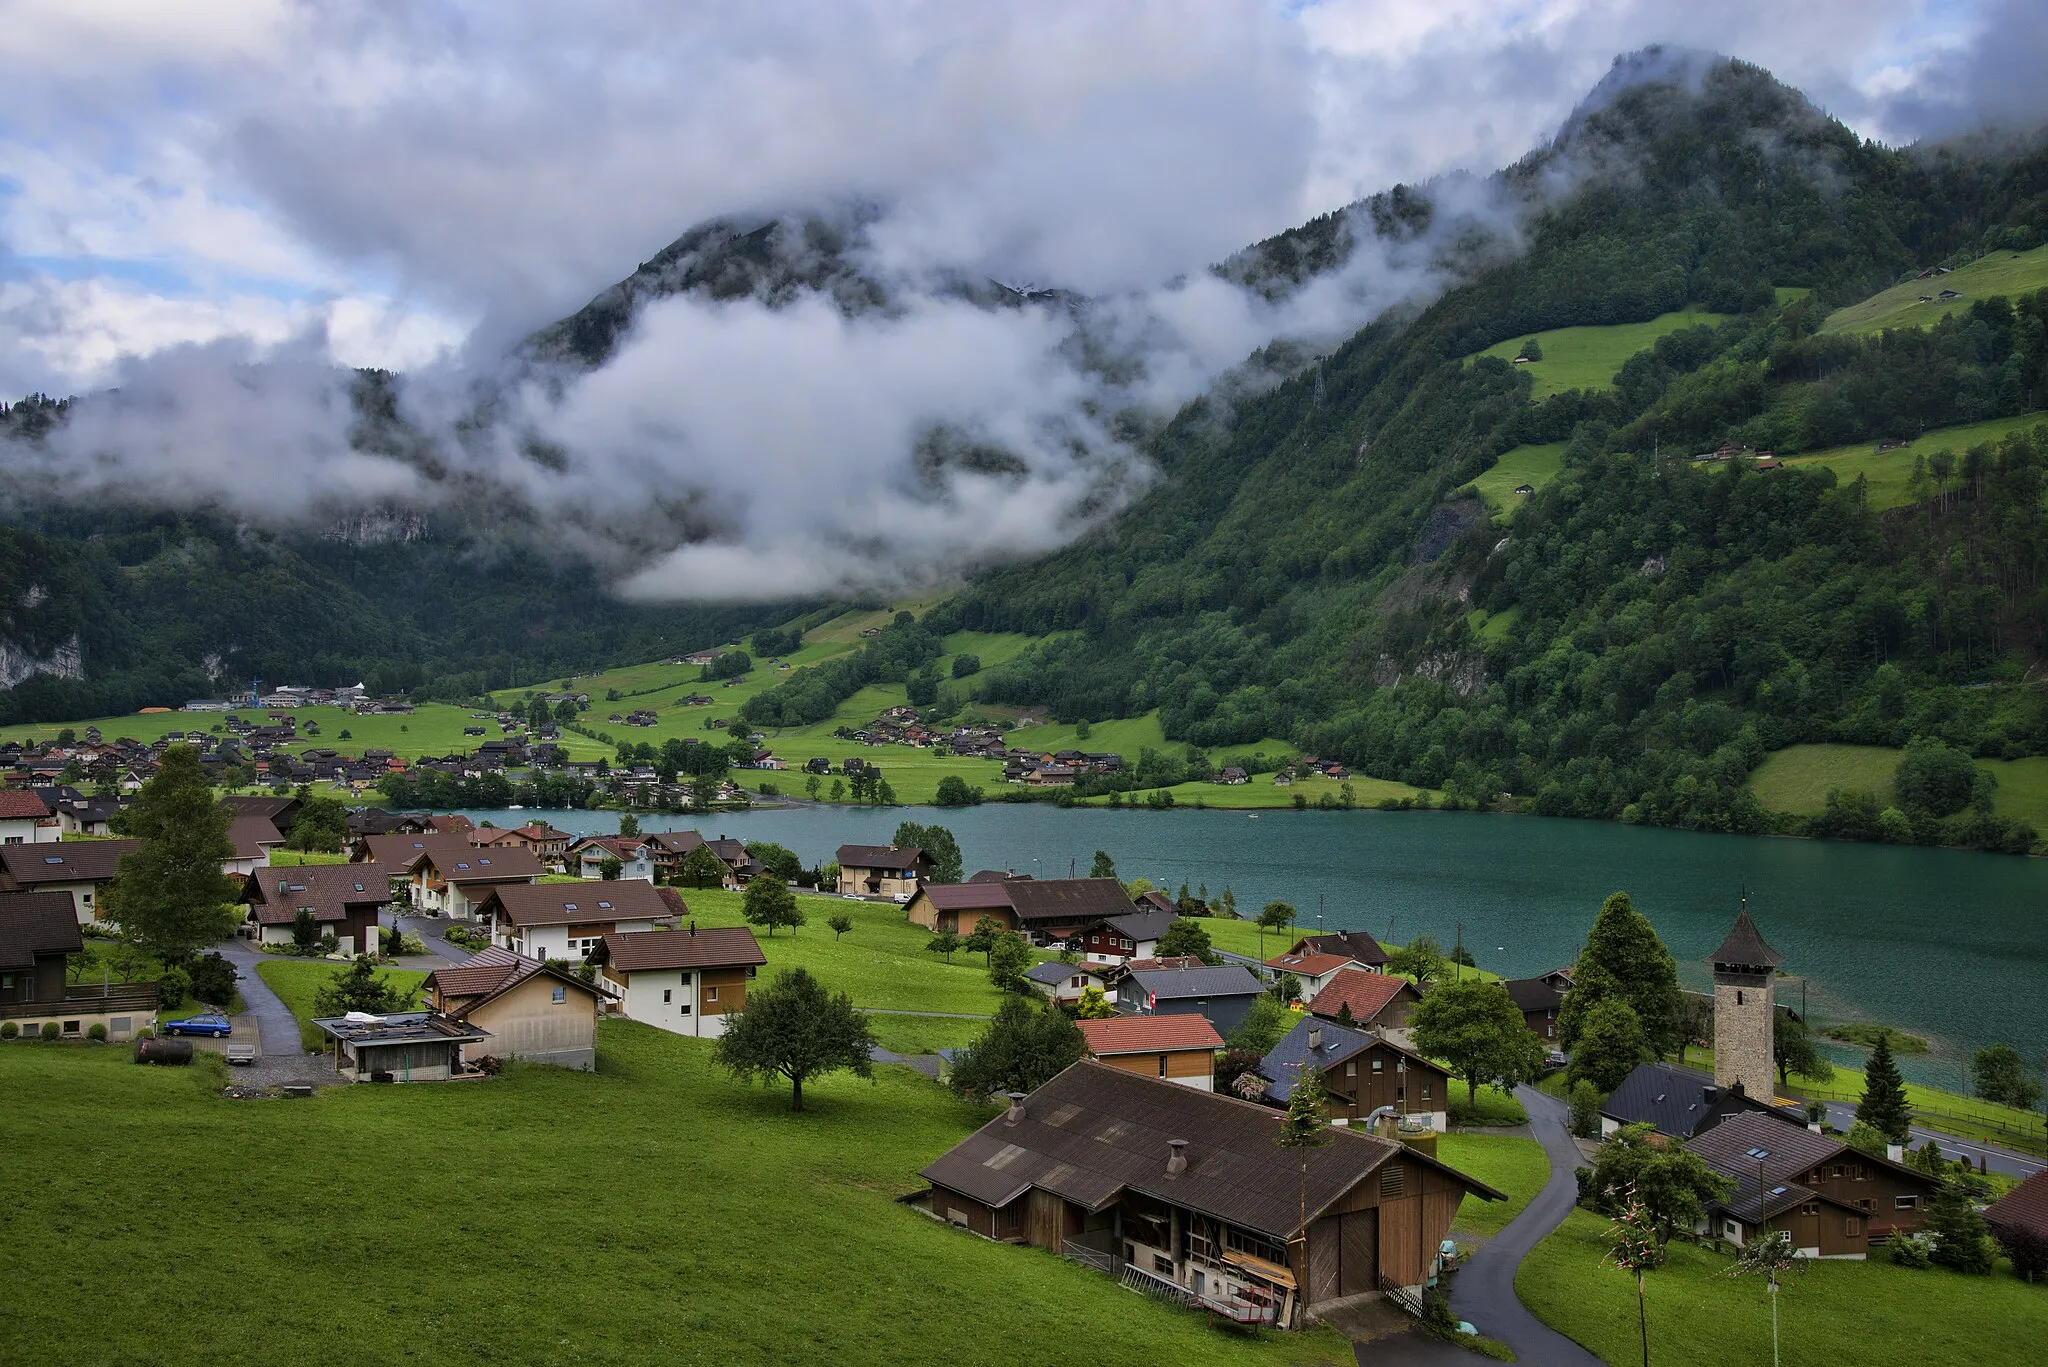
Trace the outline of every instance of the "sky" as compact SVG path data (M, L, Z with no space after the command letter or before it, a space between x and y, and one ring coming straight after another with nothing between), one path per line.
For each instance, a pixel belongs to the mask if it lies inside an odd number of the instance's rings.
M151 465L165 488L300 515L312 500L421 497L411 472L353 456L339 438L332 366L376 366L418 374L423 411L493 370L518 337L574 309L695 223L718 214L797 212L855 197L888 206L871 242L877 269L921 277L943 270L1144 299L1132 327L1164 338L1150 400L1177 403L1289 320L1180 282L1243 245L1391 184L1502 166L1542 142L1620 53L1658 42L1728 53L1766 66L1864 134L1895 143L2042 115L2048 7L2019 3L1733 0L1711 6L1647 0L1311 0L1307 3L878 0L687 7L651 0L329 3L259 0L0 0L0 396L120 389L157 405L147 427L107 419L90 437L100 459ZM817 308L779 318L682 304L647 316L614 366L564 395L521 396L528 429L567 443L579 481L651 482L671 493L669 526L711 527L712 552L637 564L623 581L648 596L728 594L771 575L779 592L861 581L880 525L912 511L907 450L933 421L1003 432L1039 449L1025 463L1060 508L1101 511L1143 487L1143 472L1074 426L1087 404L1045 355L1058 342L1029 321L993 328L914 290L905 315L865 333ZM1056 545L1087 517L1055 517L1056 532L1002 526L1017 486L959 479L923 544L870 578L914 580ZM773 371L836 411L747 418L726 395L761 396ZM769 536L759 479L822 485L785 534ZM1364 278L1322 325L1351 326L1414 282ZM591 537L645 514L645 500L596 498L581 510ZM501 450L468 454L488 476L550 495ZM794 573L776 562L793 543L830 547ZM879 486L897 489L844 514L834 509ZM286 468L289 488L247 488ZM1059 446L1098 456L1062 465Z

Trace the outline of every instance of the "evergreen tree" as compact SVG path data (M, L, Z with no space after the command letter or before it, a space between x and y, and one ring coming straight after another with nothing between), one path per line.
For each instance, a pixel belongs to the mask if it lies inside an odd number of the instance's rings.
M764 871L750 879L743 901L743 916L751 924L766 927L771 938L778 927L787 926L793 929L805 923L807 918L786 885L771 873Z
M1558 1039L1565 1050L1573 1051L1589 1011L1604 998L1617 997L1632 1008L1654 1057L1673 1052L1683 1036L1676 963L1647 919L1635 910L1627 893L1618 891L1605 900L1575 967L1573 983L1560 1008L1557 1024Z
M1098 849L1094 855L1089 874L1090 878L1117 878L1117 872L1112 858L1106 851Z
M1895 1063L1889 1042L1888 1032L1881 1030L1866 1065L1864 1090L1855 1114L1856 1122L1871 1126L1891 1144L1905 1144L1909 1137L1910 1111L1903 1079Z
M352 1011L381 1015L405 1009L410 1005L412 991L397 987L380 971L368 955L357 955L349 968L336 973L316 991L313 1008L314 1015L320 1017L340 1017Z
M961 850L952 832L944 826L904 821L896 829L891 843L895 848L919 848L932 864L932 881L943 884L958 883L964 875L964 865Z
M978 1099L1010 1092L1032 1092L1085 1055L1085 1040L1075 1023L1050 1002L1038 1003L1018 995L1003 1000L992 1022L956 1060L948 1080L952 1089L964 1097Z
M866 1016L854 1007L847 993L830 993L803 967L783 971L769 984L751 993L737 1018L730 1018L713 1054L719 1065L743 1080L786 1078L792 1085L792 1111L803 1111L803 1085L811 1078L835 1071L848 1071L873 1080L872 1050L877 1045Z
M1983 1274L1992 1270L1993 1258L1987 1223L1971 1202L1968 1192L1961 1182L1952 1177L1942 1183L1929 1207L1923 1228L1933 1239L1932 1259L1937 1265L1968 1274Z
M101 914L119 925L123 934L142 949L170 965L182 964L201 948L231 935L236 917L231 906L241 884L220 871L235 849L227 837L230 813L216 801L194 750L182 744L166 748L155 775L143 785L127 812L127 831L140 840L139 848L118 858L116 881L102 895Z

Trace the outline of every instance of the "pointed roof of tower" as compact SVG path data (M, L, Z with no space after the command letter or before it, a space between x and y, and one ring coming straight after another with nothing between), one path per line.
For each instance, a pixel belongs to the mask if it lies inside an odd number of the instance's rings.
M1755 967L1777 967L1784 962L1783 958L1764 941L1748 913L1745 901L1738 915L1738 919L1722 944L1710 957L1711 963Z

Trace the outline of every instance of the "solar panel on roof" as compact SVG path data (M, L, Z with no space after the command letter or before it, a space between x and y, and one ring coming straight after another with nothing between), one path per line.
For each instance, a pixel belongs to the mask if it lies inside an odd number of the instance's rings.
M1770 1151L1767 1149L1759 1147L1752 1147L1746 1150L1747 1156L1754 1160L1759 1160L1768 1156Z

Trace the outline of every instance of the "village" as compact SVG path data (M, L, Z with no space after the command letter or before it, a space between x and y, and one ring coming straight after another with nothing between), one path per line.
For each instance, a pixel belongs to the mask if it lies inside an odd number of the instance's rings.
M678 828L577 836L540 821L500 829L458 814L349 808L332 840L309 839L340 807L308 792L218 797L233 935L208 951L232 970L204 997L199 972L114 982L123 878L151 838L108 834L151 807L154 776L124 800L49 785L0 789L0 1041L133 1047L139 1062L225 1061L229 1095L278 1098L358 1084L519 1085L536 1067L605 1075L621 1030L650 1029L734 1072L789 1081L797 1105L835 1071L895 1067L984 1109L977 1127L900 1174L903 1207L978 1240L1040 1247L1187 1314L1264 1331L1340 1332L1362 1346L1432 1331L1547 1362L1585 1351L1541 1325L1464 1269L1527 1255L1575 1206L1723 1256L1778 1249L1786 1265L1832 1261L1912 1264L2003 1257L2020 1270L2048 1244L2048 1177L2037 1160L1981 1146L1958 1162L1912 1122L1901 1086L1876 1063L1857 1117L1784 1093L1780 1032L1804 1033L1773 991L1783 961L1746 905L1710 950L1711 997L1641 983L1643 964L1671 959L1622 894L1600 911L1579 962L1511 981L1354 929L1302 933L1284 902L1249 921L1116 873L1107 854L1085 878L967 870L941 828L912 826L939 845L843 843L827 865L805 870L782 848ZM1518 1127L1564 1205L1532 1221L1525 1167L1517 1190L1486 1144ZM834 946L901 943L894 985L849 972ZM967 1026L934 1048L879 1038L869 1023ZM205 782L202 754L178 746L151 751L167 781ZM956 1015L962 978L994 984L998 1010ZM875 1016L818 989L813 970L858 1000L900 1003ZM802 1065L773 1036L807 1030ZM1713 1060L1704 1070L1684 1062L1695 1034ZM1523 1212L1513 1223L1475 1213L1492 1204ZM1689 1032L1657 1025L1660 1010L1690 1018Z

